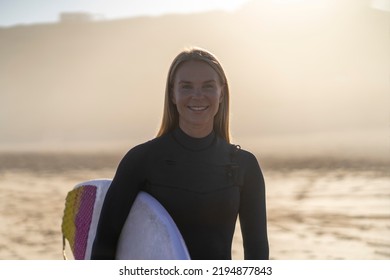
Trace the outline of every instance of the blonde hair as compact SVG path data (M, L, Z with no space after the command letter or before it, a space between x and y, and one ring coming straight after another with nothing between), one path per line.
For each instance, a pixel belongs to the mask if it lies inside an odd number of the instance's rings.
M216 135L224 139L230 144L229 117L229 89L227 79L221 64L215 56L209 52L200 48L194 47L183 51L176 56L171 65L168 73L165 92L165 96L163 116L161 125L157 135L157 137L162 136L174 130L179 126L179 114L175 105L172 100L172 93L175 75L178 68L181 64L187 61L201 61L206 63L214 69L217 73L223 86L223 99L219 107L219 109L214 119L214 123L213 128Z

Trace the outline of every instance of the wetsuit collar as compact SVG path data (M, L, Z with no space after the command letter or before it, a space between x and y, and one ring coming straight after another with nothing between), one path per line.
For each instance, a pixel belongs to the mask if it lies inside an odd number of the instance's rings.
M173 136L177 142L186 148L190 150L202 150L207 148L212 145L213 142L215 138L215 133L213 130L208 136L201 138L195 138L188 135L184 132L178 127L173 132Z

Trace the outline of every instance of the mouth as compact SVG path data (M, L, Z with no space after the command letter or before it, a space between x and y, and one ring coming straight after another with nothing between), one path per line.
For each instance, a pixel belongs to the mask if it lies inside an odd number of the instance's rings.
M207 110L209 107L210 106L188 106L189 109L193 111L199 112Z

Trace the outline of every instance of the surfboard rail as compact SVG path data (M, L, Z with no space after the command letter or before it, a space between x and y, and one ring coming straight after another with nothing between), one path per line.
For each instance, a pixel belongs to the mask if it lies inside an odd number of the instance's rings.
M187 248L179 230L170 215L165 209L156 199L146 192L141 192L137 195L121 232L118 242L116 259L160 260L191 259ZM73 255L76 260L90 259L93 244L96 234L97 226L106 193L112 181L111 179L96 179L83 182L76 185L73 190L68 193L65 202L64 216L62 222L63 244L63 253L64 259L66 259L65 248L67 239Z

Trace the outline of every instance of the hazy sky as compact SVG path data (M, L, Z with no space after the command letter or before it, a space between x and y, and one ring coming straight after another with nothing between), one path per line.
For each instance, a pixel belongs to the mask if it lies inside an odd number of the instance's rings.
M16 28L0 28L1 51L0 56L0 143L0 149L27 147L59 148L93 146L92 142L110 147L129 147L129 141L136 143L153 138L161 117L165 77L170 61L181 47L198 44L216 53L222 60L231 82L232 104L232 133L237 142L264 153L307 152L362 153L389 156L389 85L388 81L390 40L388 36L390 13L376 10L390 10L390 0L198 0L194 1L153 0L54 0L0 0L0 25L27 24ZM235 7L234 13L221 12L180 16L165 16L88 24L79 30L78 25L52 24L27 26L28 23L57 21L60 12L86 12L108 18L196 12L211 10L231 10ZM150 94L157 101L151 103L149 98L140 98L139 92Z
M150 0L54 0L0 0L0 26L9 26L19 24L25 24L41 22L50 22L57 21L59 13L64 12L88 12L107 19L136 16L149 15L160 15L166 13L177 13L198 12L218 9L223 10L234 10L249 0L166 0L162 1Z
M236 9L245 3L252 0L166 0L162 1L150 0L54 0L0 0L0 26L11 26L21 24L26 24L48 22L57 22L60 12L87 12L92 14L99 18L110 19L148 15L152 16L170 13L186 13L201 12L213 10L220 10L231 11ZM359 1L365 1L374 8L377 9L390 11L390 0L356 0ZM265 0L283 5L315 0Z

